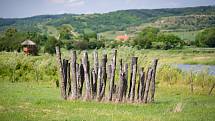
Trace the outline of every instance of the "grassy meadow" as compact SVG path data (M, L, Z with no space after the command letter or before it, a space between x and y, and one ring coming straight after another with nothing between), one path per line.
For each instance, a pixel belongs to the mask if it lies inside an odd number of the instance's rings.
M190 72L183 72L176 68L169 66L171 64L178 64L189 63L213 65L215 64L215 49L185 48L181 50L138 50L127 47L121 47L118 49L117 60L117 64L120 58L122 58L124 62L130 63L130 58L133 56L138 56L138 64L145 67L146 70L153 58L159 58L159 67L157 71L157 77L155 102L150 104L135 104L125 103L119 104L111 102L111 103L105 101L100 103L95 101L87 102L81 100L73 101L65 101L60 98L60 89L56 86L59 78L57 64L55 55L43 54L39 56L26 56L22 53L10 52L0 52L0 120L5 121L15 121L19 120L23 121L36 120L53 120L57 121L59 120L66 121L75 120L79 121L98 120L112 121L116 120L131 121L135 121L140 120L145 121L158 121L162 120L169 121L213 121L215 118L215 94L214 90L210 96L208 94L210 88L215 81L215 76L206 74L208 73L203 71L204 72L190 76ZM110 63L111 53L111 49L99 49L99 58L103 52L108 54L108 64ZM69 51L62 49L62 54L63 58L71 59ZM194 92L190 93L190 79L193 79L194 87ZM119 67L117 65L116 77L116 84L118 80ZM92 63L92 54L93 50L89 50L89 58ZM78 52L78 64L82 55L80 50ZM108 79L106 88L108 91Z
M206 95L204 91L199 91L191 94L186 87L168 86L158 86L156 93L156 99L155 103L149 104L126 104L124 103L120 104L104 102L98 103L100 102L69 101L65 101L60 99L59 89L54 86L53 83L43 83L27 82L17 83L1 82L0 87L0 119L3 121L15 121L20 120L24 121L35 120L35 121L42 120L68 121L72 120L83 121L93 121L95 120L102 121L100 120L109 121L119 120L124 121L138 121L136 120L157 121L161 120L170 121L213 121L215 117L215 98L214 93L210 96Z

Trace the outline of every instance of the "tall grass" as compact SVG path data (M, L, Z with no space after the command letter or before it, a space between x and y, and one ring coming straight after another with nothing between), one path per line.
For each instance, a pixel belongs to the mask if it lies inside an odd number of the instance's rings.
M49 55L35 56L25 56L24 54L20 53L14 53L2 52L1 51L0 56L0 80L15 82L24 81L51 81L56 80L58 79L56 62L53 56Z
M175 67L173 67L169 65L164 65L158 69L157 76L157 83L164 85L190 85L191 81L192 81L194 87L196 88L200 88L208 90L211 85L213 85L214 82L215 84L215 77L214 75L210 75L208 74L208 70L206 69L199 72L191 72L193 71L187 72L183 71Z
M157 84L166 85L189 85L190 81L190 72L184 72L177 68L170 66L170 64L175 63L182 63L196 57L201 56L200 60L204 60L204 58L214 58L211 53L202 53L204 54L198 53L198 54L186 52L186 53L177 52L177 50L166 51L150 50L137 50L132 48L126 47L119 47L117 55L117 64L119 63L119 59L122 58L124 63L128 63L130 65L132 55L138 57L138 65L144 67L145 71L147 71L147 69L151 64L153 58L159 58L159 67L157 71ZM7 81L15 82L28 81L38 81L36 82L45 81L50 81L54 83L58 81L59 77L58 73L58 69L55 56L47 54L42 54L39 56L26 56L22 53L16 53L0 52L0 80ZM209 75L207 71L203 71L200 73L195 73L191 76L194 81L194 85L202 88L209 87L215 80L215 76ZM111 49L98 49L99 57L102 57L103 52L108 54L108 64L110 64L111 59L112 55L111 53ZM63 58L70 59L71 56L68 50L63 50ZM89 50L89 58L92 66L93 50ZM117 66L116 71L116 82L118 81L119 77L118 78L119 72L119 66ZM79 64L81 59L82 55L81 51L78 51L78 62Z

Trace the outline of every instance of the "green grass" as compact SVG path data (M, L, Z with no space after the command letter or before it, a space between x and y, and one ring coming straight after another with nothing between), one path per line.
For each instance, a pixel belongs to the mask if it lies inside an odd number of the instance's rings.
M157 88L156 99L155 103L151 104L122 104L103 102L98 103L94 101L89 102L79 101L65 101L60 99L59 89L55 87L53 83L37 83L31 82L13 83L2 81L0 83L0 119L3 121L15 121L19 120L23 121L32 120L38 121L39 120L60 120L64 121L69 120L95 120L102 121L100 120L109 121L119 120L128 121L150 120L157 121L161 120L164 121L196 121L198 120L207 121L205 120L212 121L215 119L215 98L214 93L210 96L205 95L207 90L201 92L194 90L194 94L189 93L187 87L166 87L160 86ZM181 111L177 112L173 112L178 104L182 104Z

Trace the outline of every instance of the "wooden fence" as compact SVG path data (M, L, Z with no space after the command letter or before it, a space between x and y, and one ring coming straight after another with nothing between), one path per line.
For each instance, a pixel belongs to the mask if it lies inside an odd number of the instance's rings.
M93 56L93 64L90 70L90 64L87 51L84 51L80 64L77 63L77 57L75 49L71 53L71 57L70 61L65 59L61 59L61 52L59 47L56 47L56 52L60 75L60 81L61 97L66 100L66 99L71 100L81 99L88 100L106 101L123 102L135 102L146 103L154 101L155 89L155 82L156 70L158 59L154 59L151 66L148 68L146 74L143 67L138 67L137 63L138 61L138 57L132 57L131 60L130 71L130 75L128 72L128 63L123 64L122 59L120 59L119 68L120 66L119 73L119 80L117 85L115 82L116 66L117 54L117 50L113 50L111 64L107 66L107 54L103 54L102 57L101 62L99 62L98 54L97 50L94 51ZM106 89L106 84L109 83L109 87L108 92L105 93ZM82 92L85 91L85 93Z

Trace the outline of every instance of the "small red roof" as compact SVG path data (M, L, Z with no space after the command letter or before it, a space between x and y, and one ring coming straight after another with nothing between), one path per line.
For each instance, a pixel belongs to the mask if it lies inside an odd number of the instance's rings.
M116 37L116 40L120 40L125 41L129 39L129 36L127 35L120 35Z

